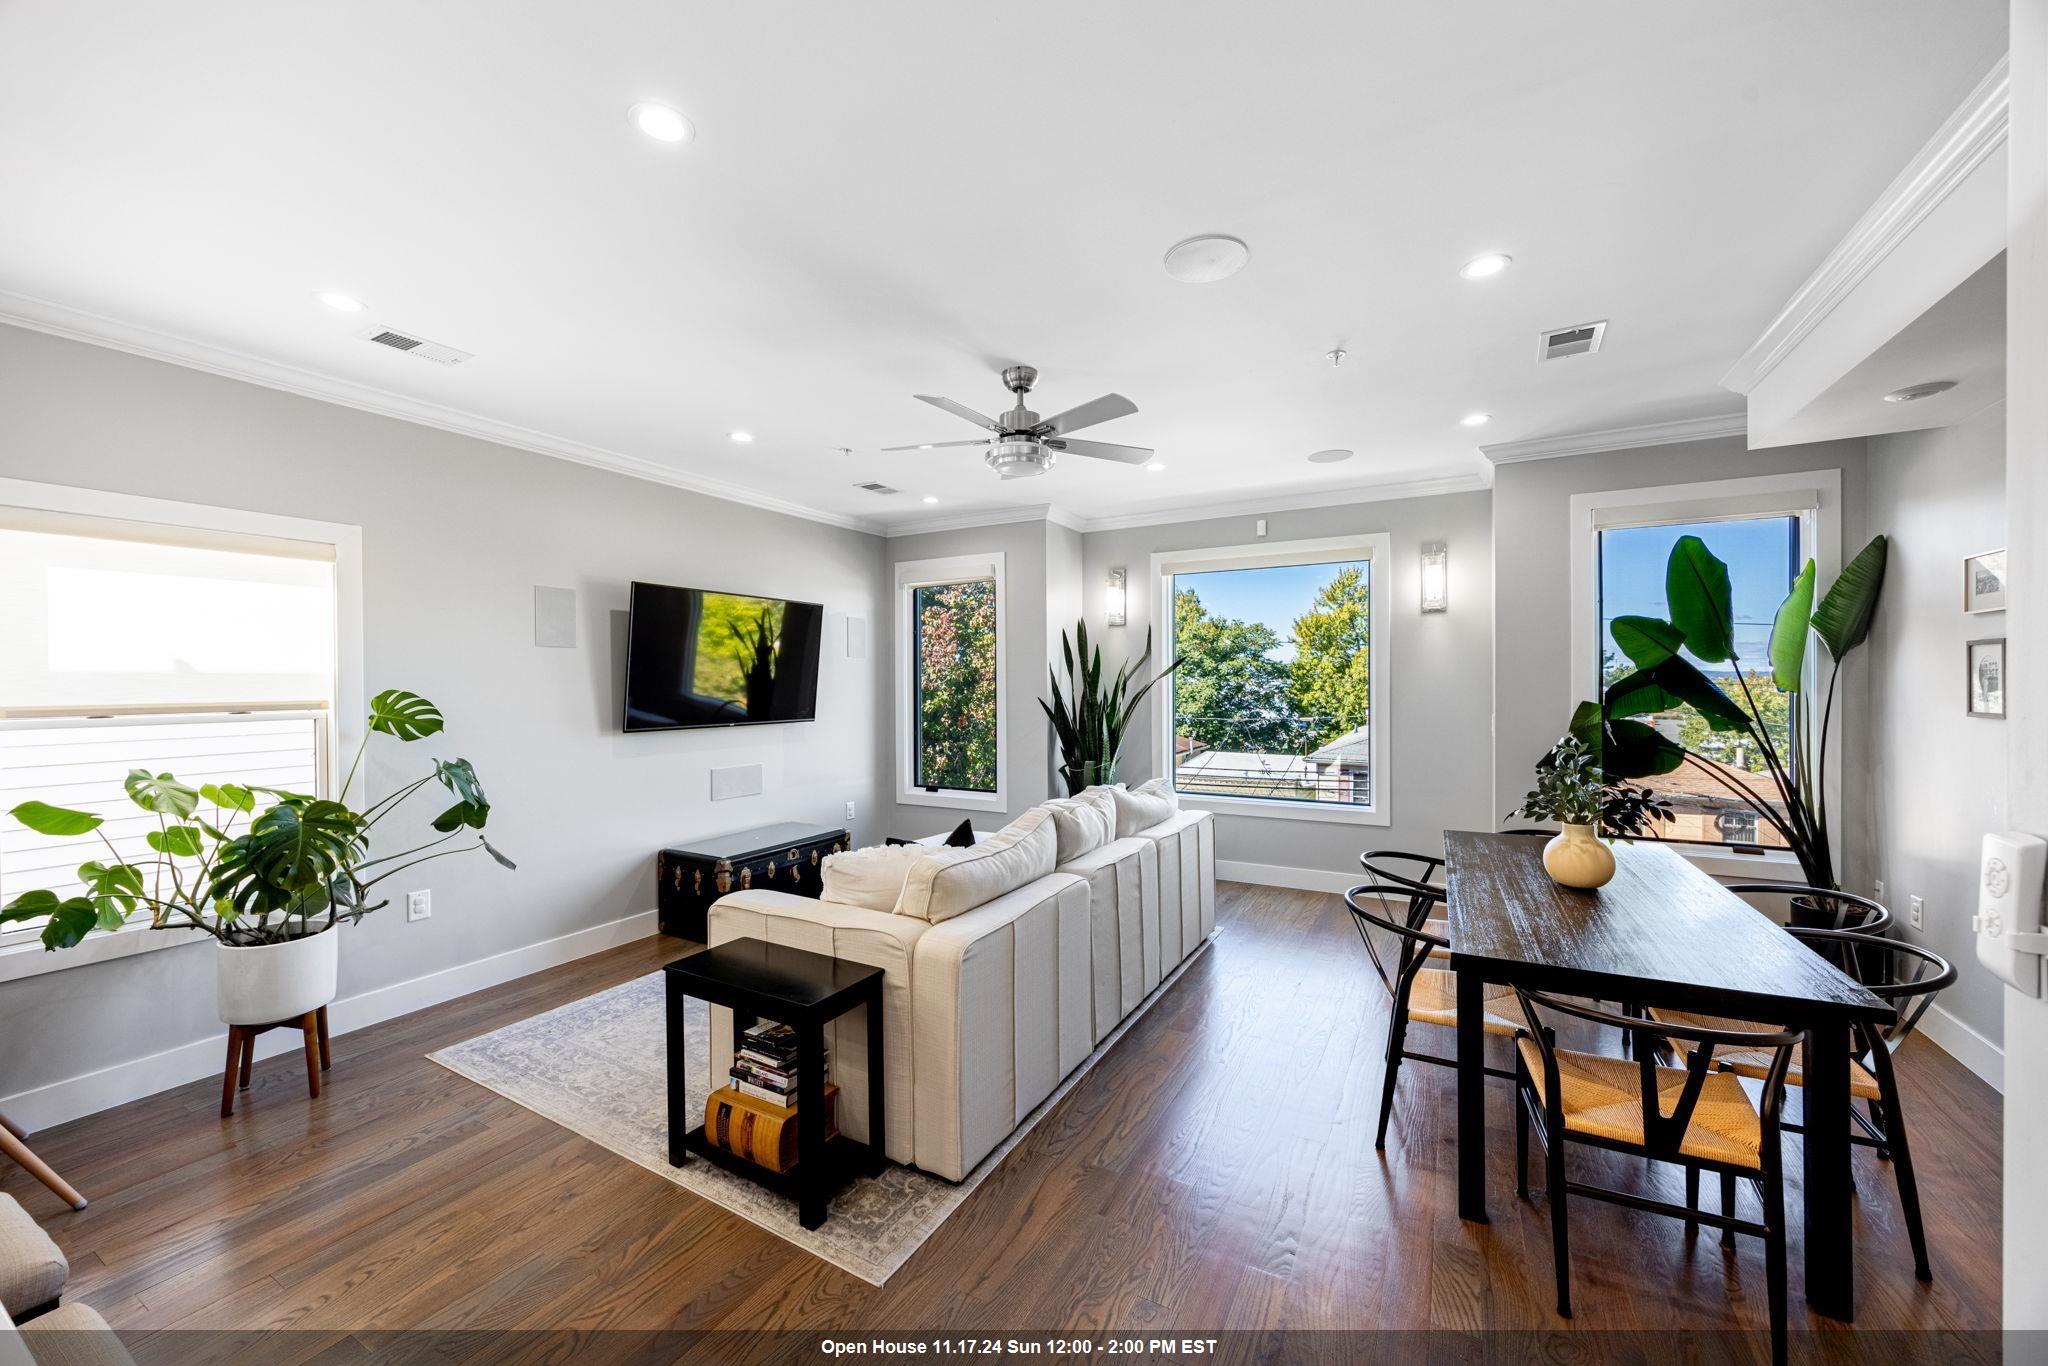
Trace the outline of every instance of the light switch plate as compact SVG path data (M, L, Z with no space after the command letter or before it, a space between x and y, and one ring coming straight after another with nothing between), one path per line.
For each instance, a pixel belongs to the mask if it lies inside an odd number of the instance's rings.
M431 890L422 889L408 892L406 898L406 918L408 922L422 921L431 917Z

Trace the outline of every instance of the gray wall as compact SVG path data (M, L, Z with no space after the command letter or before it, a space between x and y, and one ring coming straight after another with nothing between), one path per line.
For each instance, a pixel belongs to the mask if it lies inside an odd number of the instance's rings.
M1976 963L1969 921L1974 912L1980 836L2005 827L2008 722L1967 717L1964 711L1965 648L1967 640L2006 634L2005 614L1964 615L1961 602L1963 558L2006 544L2004 409L1999 407L1955 428L1873 437L1868 446L1868 511L1870 530L1891 537L1886 585L1864 658L1871 682L1870 713L1872 876L1882 878L1903 939L1920 940L1955 963L1962 976L1939 1004L1994 1042L2003 1035L1999 982ZM1925 930L1916 934L1907 922L1908 899L1915 894L1925 899Z
M1496 567L1494 643L1494 811L1509 811L1527 789L1533 764L1561 734L1571 711L1571 654L1582 645L1570 639L1571 497L1582 493L1654 487L1800 470L1840 469L1845 559L1865 540L1864 441L1857 440L1748 451L1741 437L1503 465L1497 470L1493 492L1494 563ZM1860 809L1853 809L1839 826L1847 879L1854 879L1866 842ZM1862 671L1853 668L1844 678L1839 703L1852 733L1864 714ZM1862 744L1842 745L1842 791L1853 796L1862 791Z
M1360 851L1370 848L1438 850L1446 828L1493 828L1500 811L1489 801L1492 597L1488 493L1474 492L1268 513L1267 543L1383 532L1391 534L1389 678L1385 680L1389 745L1388 827L1222 814L1217 821L1217 858L1354 876ZM1103 588L1110 567L1125 566L1132 589L1128 628L1105 631L1105 660L1121 660L1143 649L1147 624L1156 630L1154 662L1164 653L1149 565L1156 552L1258 544L1254 514L1096 532L1087 535L1084 580L1091 631L1103 626ZM1419 545L1437 539L1447 543L1450 573L1450 611L1426 616L1419 612ZM1128 738L1119 775L1134 783L1157 775L1155 694L1145 702Z
M652 909L654 850L678 840L788 818L839 824L846 800L861 803L860 836L878 836L884 650L847 658L845 617L886 618L881 538L804 521L34 332L0 326L0 475L357 524L363 529L366 690L402 685L434 699L450 719L443 752L472 758L493 797L491 835L521 866L510 874L479 858L446 859L424 867L410 884L433 889L434 918L410 925L392 908L347 931L341 958L344 997ZM817 722L759 729L630 736L619 733L619 649L629 580L732 587L821 601L829 608ZM210 952L204 944L72 968L0 986L0 1097L216 1035ZM579 593L579 648L539 649L531 644L534 585L573 586ZM709 767L763 763L764 795L709 804ZM420 763L426 744L381 749L370 775L378 792Z

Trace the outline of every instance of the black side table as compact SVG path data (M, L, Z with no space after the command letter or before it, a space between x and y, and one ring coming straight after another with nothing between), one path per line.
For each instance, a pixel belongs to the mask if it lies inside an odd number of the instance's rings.
M879 1173L886 1160L885 1060L881 969L745 937L666 964L669 1163L683 1166L686 1150L798 1200L801 1227L814 1230L825 1222L829 1200L855 1175ZM798 1037L798 1160L788 1171L779 1174L716 1147L704 1136L703 1115L687 1113L684 1001L692 996L733 1010L735 1037L762 1017L793 1027ZM840 1134L827 1143L824 1133L824 1026L861 1004L867 1006L869 1142L863 1144Z

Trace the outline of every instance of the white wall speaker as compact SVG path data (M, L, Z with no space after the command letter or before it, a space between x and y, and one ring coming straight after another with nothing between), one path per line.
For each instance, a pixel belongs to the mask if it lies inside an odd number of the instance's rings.
M573 648L577 645L576 622L576 593L572 589L536 586L534 590L534 642L537 647Z

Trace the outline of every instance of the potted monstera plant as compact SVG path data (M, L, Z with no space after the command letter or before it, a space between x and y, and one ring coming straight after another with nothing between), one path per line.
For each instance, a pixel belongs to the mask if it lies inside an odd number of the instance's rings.
M133 769L123 783L128 797L157 821L145 838L149 857L124 855L102 831L103 815L29 800L11 809L13 819L38 834L69 840L98 834L108 853L77 868L83 892L64 898L49 890L30 890L0 908L0 924L41 919L46 950L73 948L95 930L118 930L140 911L151 928L197 930L216 940L218 1006L224 1024L265 1024L302 1015L330 1002L336 991L338 929L388 904L373 899L375 887L390 877L431 859L481 848L507 869L515 866L481 835L491 808L474 769L467 759L435 759L429 772L358 810L347 801L372 734L411 743L443 731L444 716L429 700L409 692L389 689L373 698L363 736L338 797L332 800L274 788L210 783L193 787L170 774ZM372 831L410 798L435 783L455 798L431 823L438 837L397 853L372 855Z

